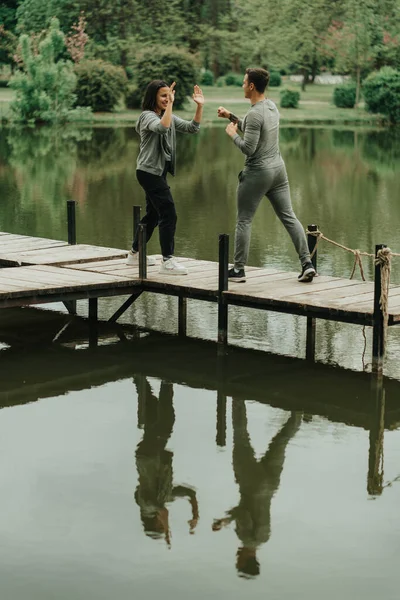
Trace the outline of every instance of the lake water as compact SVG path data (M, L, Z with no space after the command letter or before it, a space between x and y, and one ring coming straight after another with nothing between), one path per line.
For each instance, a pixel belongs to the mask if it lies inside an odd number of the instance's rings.
M217 308L209 303L188 301L188 335L210 341L186 340L138 332L131 324L174 333L177 328L177 299L147 295L140 298L123 316L120 330L101 332L99 348L90 347L85 325L78 320L70 324L61 306L0 311L0 441L3 459L0 464L0 597L5 600L207 598L294 598L309 599L398 598L399 504L400 496L400 400L399 333L390 329L383 391L376 391L363 367L371 360L371 332L356 326L323 322L317 324L317 365L305 364L305 320L297 317L236 308L230 311L229 339L234 346L223 364L216 359ZM132 204L145 204L134 174L138 140L133 128L101 128L0 132L0 231L66 239L66 199L77 200L77 241L128 249L132 233ZM399 135L388 131L283 128L280 147L288 169L295 211L303 224L316 223L327 237L349 248L372 252L376 243L385 243L400 253ZM209 128L195 136L179 138L178 174L171 184L178 211L176 255L217 260L219 232L233 233L235 220L235 187L244 160L221 128ZM254 221L249 264L298 271L295 252L266 199ZM349 277L353 264L352 254L321 241L318 257L319 273ZM111 316L122 299L100 300L100 317ZM392 280L400 284L400 263L393 259ZM373 264L366 257L363 268L371 279ZM150 241L149 252L159 252L158 239ZM87 305L79 301L79 314L86 315Z

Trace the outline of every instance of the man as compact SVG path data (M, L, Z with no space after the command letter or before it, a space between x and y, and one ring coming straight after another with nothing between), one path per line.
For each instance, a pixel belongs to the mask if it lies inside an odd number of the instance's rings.
M288 419L271 441L268 448L263 457L257 459L249 437L245 402L237 399L232 399L233 441L233 465L236 481L239 487L240 497L239 505L229 510L223 518L215 519L212 526L213 531L218 531L232 522L236 524L236 533L241 543L236 553L236 566L239 576L249 578L259 575L260 571L260 565L257 556L257 549L269 540L271 533L271 505L272 499L279 487L284 464L287 446L299 429L301 424L301 414L292 412Z
M231 281L245 282L245 266L248 258L252 221L259 204L264 196L268 197L276 213L288 232L299 256L302 269L298 278L299 282L311 282L316 273L311 261L305 233L292 208L289 185L285 165L279 150L279 113L275 104L264 95L269 81L269 72L263 69L247 68L244 76L243 87L245 97L250 100L252 106L242 121L223 107L218 107L218 117L227 118L231 121L226 128L226 132L232 139L235 144L246 156L244 169L239 175L239 182L237 190L237 202L238 210L235 237L234 265L229 271L228 276ZM238 129L244 133L243 138L238 135Z

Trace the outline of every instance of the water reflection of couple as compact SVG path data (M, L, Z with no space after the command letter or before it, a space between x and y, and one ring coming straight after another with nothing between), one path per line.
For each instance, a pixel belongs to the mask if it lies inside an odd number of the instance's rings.
M192 510L192 517L189 522L190 533L194 532L199 516L195 489L191 487L173 484L173 453L165 448L172 433L175 419L173 404L173 387L171 383L162 382L160 388L159 399L155 396L148 381L144 378L144 386L137 376L135 382L138 392L139 402L144 408L144 430L143 437L136 448L136 463L138 474L138 486L134 497L140 509L140 514L144 530L147 535L155 539L164 537L169 546L171 539L167 504L180 497L188 497Z
M268 541L271 532L270 515L271 501L279 486L287 444L300 428L301 416L293 413L272 440L263 457L258 461L248 435L246 407L243 401L233 400L232 407L233 433L233 466L236 480L239 486L240 500L238 505L227 512L225 517L215 520L212 527L215 532L234 521L236 525L236 532L241 544L238 550L236 566L240 575L247 576L257 575L260 569L256 554L257 548ZM192 517L189 523L189 529L192 534L199 518L198 507L195 490L191 487L173 484L173 453L165 448L173 431L175 418L173 406L173 385L162 381L158 400L146 379L136 377L135 381L138 392L139 404L142 408L144 428L143 438L137 446L136 459L139 481L135 496L145 533L155 539L164 538L170 546L169 512L166 505L179 497L188 497L192 511Z
M271 501L279 486L285 458L286 447L298 430L301 422L301 414L293 413L272 440L262 459L257 460L248 433L246 407L243 401L233 400L232 407L233 435L233 465L236 481L239 487L240 497L239 504L234 508L229 510L223 518L214 520L212 528L217 531L234 521L236 526L235 531L242 545L238 548L236 565L239 575L246 577L257 576L261 570L256 554L258 548L269 540L271 532Z

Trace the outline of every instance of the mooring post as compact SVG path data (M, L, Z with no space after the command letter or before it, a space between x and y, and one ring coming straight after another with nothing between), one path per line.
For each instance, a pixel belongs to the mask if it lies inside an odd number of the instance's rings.
M372 372L378 374L383 372L383 360L385 352L385 345L384 318L380 303L381 293L381 265L377 262L375 265L374 290L374 302L373 325L373 338L372 361ZM383 244L375 245L375 256L377 259L379 250L388 247Z
M69 245L76 245L77 242L76 237L76 202L73 200L67 200L67 220L68 242ZM63 302L70 314L75 315L77 314L77 304L76 300L70 300L72 301Z
M94 298L89 298L88 318L89 320L89 348L97 347L98 343L98 297Z
M140 279L147 279L147 267L146 244L146 224L140 224L139 227L139 275Z
M311 233L307 233L307 239L308 247L310 254L311 256L312 254L311 260L316 271L317 271L317 250L315 250L317 243L317 237L310 232L317 232L318 230L318 225L312 224L307 226L307 230ZM313 251L315 253L312 255Z
M140 221L141 207L140 205L134 205L133 208L133 238L131 239L135 239L138 229Z
M307 317L306 330L306 360L313 362L315 361L316 333L316 319L312 317ZM312 235L308 232L307 236L308 250L309 248L310 255L314 252L311 259L315 270L317 270L317 253L316 249L317 240L316 236ZM318 231L318 226L314 224L310 224L307 228L309 232L314 232Z
M179 296L178 301L178 333L179 337L187 337L187 298Z
M72 245L76 245L76 202L73 200L67 200L67 212L68 234L68 244Z
M229 247L229 236L226 234L219 234L219 271L218 294L218 354L225 354L228 340L228 305L225 298L224 292L228 290L228 269Z

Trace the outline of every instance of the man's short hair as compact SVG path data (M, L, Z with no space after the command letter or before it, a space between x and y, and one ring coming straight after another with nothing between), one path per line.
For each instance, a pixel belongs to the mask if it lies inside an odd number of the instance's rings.
M270 76L269 72L267 70L260 68L247 68L245 72L248 77L248 83L253 83L258 93L263 93L267 87L269 82Z

